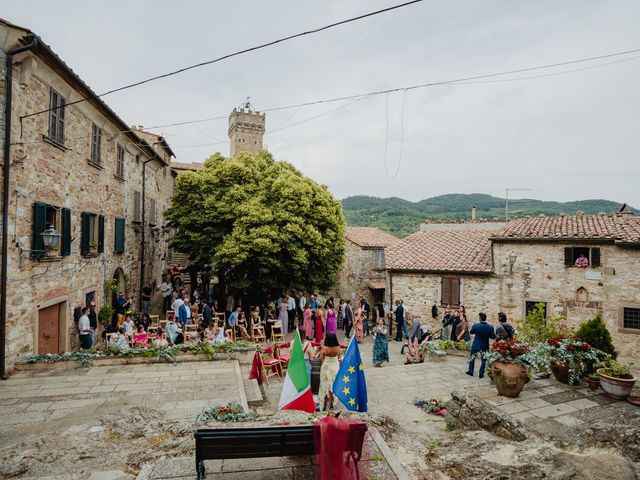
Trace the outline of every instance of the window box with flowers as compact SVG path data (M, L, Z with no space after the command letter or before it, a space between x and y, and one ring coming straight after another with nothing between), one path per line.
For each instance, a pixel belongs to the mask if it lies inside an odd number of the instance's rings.
M489 363L489 376L494 381L499 394L505 396L513 398L517 397L530 379L530 372L540 368L544 363L544 357L539 355L537 351L530 349L529 345L520 340L515 339L504 341L497 341L493 343L490 350L482 354L483 358Z
M574 337L569 337L559 336L550 339L539 347L541 354L549 356L552 372L558 381L565 384L574 385L578 384L585 375L593 371L594 366L597 362L601 361L607 356L605 353Z

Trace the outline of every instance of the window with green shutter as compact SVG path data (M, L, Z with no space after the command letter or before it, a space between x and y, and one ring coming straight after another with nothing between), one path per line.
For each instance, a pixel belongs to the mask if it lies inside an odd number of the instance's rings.
M115 235L114 236L114 253L123 253L125 244L125 218L116 218L114 228Z
M87 255L90 253L91 233L91 218L92 214L88 212L82 212L81 219L82 219L81 232L81 246L80 251L82 255Z
M69 256L71 252L71 214L70 209L66 208L62 208L61 231L62 235L61 240L61 245L60 250L61 256Z
M44 242L41 234L47 227L46 223L47 221L47 205L43 203L37 202L33 204L33 220L32 243L32 256L37 259L44 257L45 253Z

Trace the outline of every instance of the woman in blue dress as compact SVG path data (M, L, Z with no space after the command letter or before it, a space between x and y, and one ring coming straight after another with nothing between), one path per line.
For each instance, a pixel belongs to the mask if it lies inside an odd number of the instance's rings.
M374 329L374 334L375 338L373 348L373 363L375 367L381 367L384 361L389 362L388 345L388 330L384 322L384 318L379 316L377 320L377 323Z

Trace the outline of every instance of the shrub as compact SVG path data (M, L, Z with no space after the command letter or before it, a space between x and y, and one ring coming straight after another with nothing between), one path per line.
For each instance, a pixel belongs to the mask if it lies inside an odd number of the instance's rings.
M617 358L617 353L613 345L610 333L607 328L600 314L599 313L596 317L582 324L576 333L576 337L594 347L610 355L613 359Z
M520 320L516 322L518 329L518 337L522 339L529 344L543 343L552 338L560 336L567 336L572 333L571 329L561 324L564 319L562 317L552 318L545 317L544 304L536 304L534 309L529 312L524 320Z
M100 309L98 313L98 318L100 322L104 325L108 325L111 324L113 313L114 315L114 309L109 305L105 305L100 308Z

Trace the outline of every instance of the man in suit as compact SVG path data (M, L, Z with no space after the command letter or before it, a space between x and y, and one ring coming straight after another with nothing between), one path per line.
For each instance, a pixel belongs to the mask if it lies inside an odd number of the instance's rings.
M204 301L202 305L202 329L206 328L212 324L213 318L213 313L211 307L208 302L209 301Z
M185 330L185 325L192 322L192 314L190 302L190 298L185 296L183 300L183 304L179 306L178 315L178 322L184 332Z
M494 327L486 322L487 315L481 312L479 315L480 322L474 324L470 331L470 335L475 335L470 354L470 360L468 369L465 373L470 376L473 376L475 363L475 354L481 354L489 350L489 339L496 339ZM479 378L483 378L485 369L486 359L482 358L479 374Z
M353 324L353 310L351 304L351 300L347 298L344 308L344 329L346 337L349 338Z
M409 335L406 324L405 318L408 310L404 306L402 300L396 300L396 307L394 311L395 315L396 315L397 329L395 341L402 341L403 334L409 340Z

